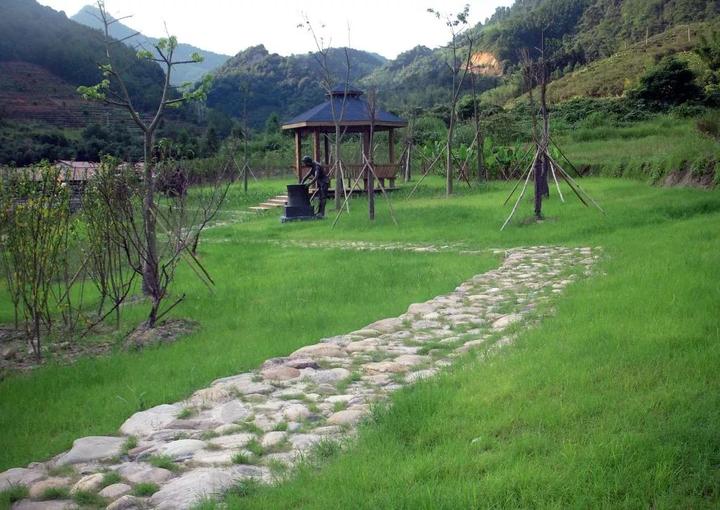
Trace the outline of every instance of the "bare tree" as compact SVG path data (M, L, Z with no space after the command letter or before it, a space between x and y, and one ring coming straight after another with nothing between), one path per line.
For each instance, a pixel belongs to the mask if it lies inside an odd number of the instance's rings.
M144 118L134 105L122 75L113 58L113 46L122 42L110 38L110 27L126 17L116 19L109 15L106 9L104 0L98 0L99 18L102 24L105 46L105 62L99 66L103 75L103 81L93 86L83 86L78 88L78 92L87 99L97 100L127 110L133 121L142 132L144 137L142 192L142 224L140 228L143 237L134 240L140 243L135 248L141 251L144 265L142 271L143 291L152 297L154 303L164 292L161 280L166 277L162 274L167 268L161 267L158 253L157 226L158 218L152 153L155 142L155 135L166 108L176 107L184 102L205 97L209 83L209 76L204 79L201 86L192 92L187 86L180 97L176 97L170 84L173 69L179 65L201 62L203 58L195 52L190 60L175 60L175 52L178 43L176 37L168 34L154 45L155 54L145 49L138 50L138 58L158 63L163 69L165 73L161 96L154 112L148 120ZM154 326L153 311L148 322L149 326Z
M186 228L190 231L190 252L193 256L197 256L197 252L202 232L216 217L220 210L227 196L230 186L234 179L234 167L228 160L223 167L221 173L217 175L214 182L195 187L192 191L191 196L193 203L193 213L190 217ZM244 168L243 171L247 172L249 168ZM248 178L245 174L244 179Z
M344 186L344 173L341 155L341 144L345 133L341 126L344 115L350 78L351 67L349 54L347 46L343 48L345 60L345 75L342 80L344 88L343 98L338 108L333 98L332 90L339 83L330 66L331 41L326 42L324 37L318 35L310 20L304 15L304 23L297 26L305 29L311 34L317 50L313 55L321 70L322 75L319 82L329 99L335 134L333 146L332 168L329 173L335 176L335 207L338 212L343 207L343 203L348 204L347 200L343 201L343 197L347 198Z
M427 9L430 13L443 22L449 28L451 39L448 47L449 51L449 58L446 62L452 77L452 85L449 107L449 122L446 146L446 194L450 196L453 192L454 169L452 153L454 138L454 131L457 118L457 105L463 85L470 68L474 40L466 30L469 12L469 4L466 4L463 10L455 15L444 14L434 9Z

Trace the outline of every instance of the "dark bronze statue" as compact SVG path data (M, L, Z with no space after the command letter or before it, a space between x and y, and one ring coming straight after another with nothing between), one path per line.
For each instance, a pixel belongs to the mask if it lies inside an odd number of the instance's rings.
M308 181L310 185L315 184L317 188L316 196L318 200L318 209L316 215L321 218L324 217L326 202L328 195L329 184L330 180L325 170L320 163L316 162L309 156L304 156L302 159L302 165L310 170L301 181L302 185Z

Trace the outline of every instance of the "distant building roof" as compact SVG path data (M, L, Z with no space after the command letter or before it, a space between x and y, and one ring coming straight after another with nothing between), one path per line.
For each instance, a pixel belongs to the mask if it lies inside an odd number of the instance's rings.
M62 160L58 160L56 164L62 168L65 172L65 173L62 177L64 181L85 181L94 176L96 171L100 164L96 162Z
M63 181L86 181L92 178L96 173L101 164L97 162L80 161L62 160L58 160L55 164L61 169L63 173L60 177ZM123 162L118 166L126 170L130 164L133 170L138 172L144 168L142 162L131 163Z
M338 84L330 92L328 99L324 102L291 119L283 124L282 129L296 129L308 127L334 129L335 125L336 118L342 127L355 128L370 126L371 122L370 115L370 107L367 100L361 98L363 91L350 85ZM375 108L374 123L376 129L404 127L408 124L405 120L391 113Z

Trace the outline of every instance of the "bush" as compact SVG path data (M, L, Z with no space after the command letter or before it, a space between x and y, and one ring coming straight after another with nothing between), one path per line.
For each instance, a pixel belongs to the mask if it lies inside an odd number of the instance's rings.
M447 133L447 128L443 120L437 117L429 116L424 116L416 119L414 126L414 139L417 144L424 144L428 142L432 142L445 140Z
M702 91L695 81L696 76L687 63L674 57L666 57L641 77L639 85L629 93L630 98L643 101L655 106L662 106L677 105L702 98Z

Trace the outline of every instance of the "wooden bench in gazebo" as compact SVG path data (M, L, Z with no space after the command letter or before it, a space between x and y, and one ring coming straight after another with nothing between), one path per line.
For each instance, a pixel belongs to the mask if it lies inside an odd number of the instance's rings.
M338 126L344 134L361 134L361 149L365 159L371 160L370 135L372 129L373 133L388 132L388 162L378 163L373 160L373 171L384 187L387 179L391 189L402 166L396 161L394 133L395 129L407 126L407 122L396 115L376 108L373 116L371 106L362 96L363 92L356 88L342 84L335 87L327 96L327 100L283 124L282 129L294 132L295 138L295 167L299 183L302 179L305 171L301 164L303 153L303 140L307 135L312 137L312 157L329 169L332 168L330 154L330 135L334 135ZM359 177L364 167L361 161L357 163L343 163L343 174L346 190ZM368 187L368 181L364 180L364 189ZM338 176L330 175L334 180Z

